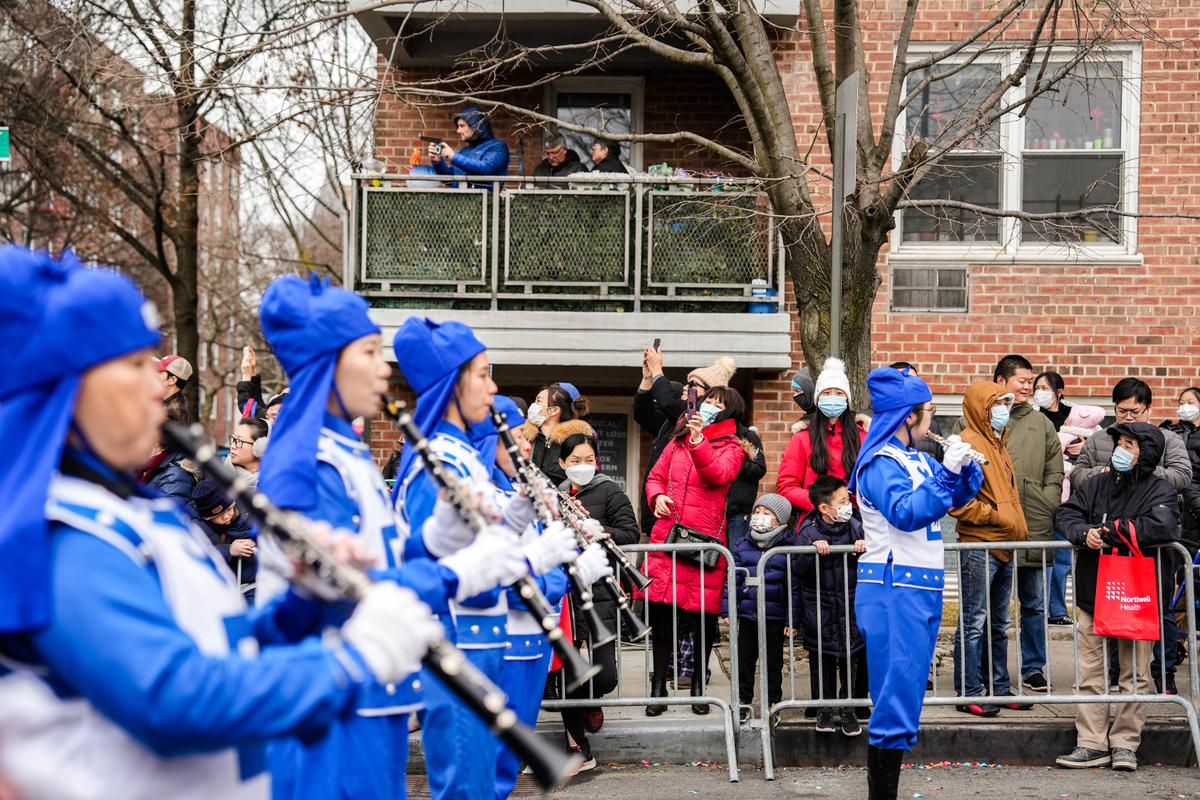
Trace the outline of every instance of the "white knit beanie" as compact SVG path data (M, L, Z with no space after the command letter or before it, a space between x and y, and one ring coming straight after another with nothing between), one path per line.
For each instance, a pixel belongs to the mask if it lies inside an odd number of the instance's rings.
M826 359L822 369L816 380L814 398L819 398L822 392L828 389L839 389L845 393L848 404L852 402L850 386L843 360L831 357Z

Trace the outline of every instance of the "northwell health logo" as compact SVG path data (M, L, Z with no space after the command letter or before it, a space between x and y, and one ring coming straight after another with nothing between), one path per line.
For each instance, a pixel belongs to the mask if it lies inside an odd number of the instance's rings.
M1118 602L1122 610L1136 611L1141 610L1143 604L1153 601L1150 595L1131 596L1126 594L1126 588L1124 583L1119 580L1106 584L1105 589L1106 600Z

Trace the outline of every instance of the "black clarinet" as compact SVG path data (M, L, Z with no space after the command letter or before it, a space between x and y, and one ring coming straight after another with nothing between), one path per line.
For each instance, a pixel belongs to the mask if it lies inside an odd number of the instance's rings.
M638 569L620 547L610 538L599 538L600 544L616 562L622 577L638 590L645 591L650 585L652 581L645 573ZM574 518L580 521L591 517L576 501L558 489L559 505L565 518Z
M581 549L587 547L592 540L582 526L578 512L574 515L565 514L562 503L565 496L546 475L527 459L520 450L505 419L493 409L493 421L519 475L530 493L537 498L535 505L539 504L547 518L560 517L574 531ZM630 637L631 641L641 641L651 630L642 619L632 611L625 593L611 574L604 578L604 585L610 590L626 625L632 632ZM601 625L600 629L593 628L593 633L599 630L607 634L607 629L595 610L589 586L586 595L581 589L581 610L591 607L590 622L593 617ZM559 499L559 507L552 510L546 502L542 493L543 489L550 489ZM600 646L614 640L616 635L604 639L597 633L592 645ZM606 542L615 547L611 540L603 537L597 541ZM583 582L576 580L576 586L581 586Z
M385 397L383 411L405 434L406 446L415 449L431 478L462 518L478 534L483 532L490 524L470 501L466 491L457 478L446 470L415 423L405 404ZM600 666L590 664L565 636L558 624L558 616L532 576L525 576L512 585L537 621L566 671L568 691L575 691L601 672Z
M584 521L590 518L586 511L564 492L558 489L558 496L560 512L564 520L576 530L582 541L599 541L602 546L607 543L610 547L606 549L609 554L618 553L616 560L619 570L623 567L639 578L631 583L644 591L650 585L650 579L630 563L625 555L616 544L606 537L588 540L588 535L584 528ZM625 591L614 576L605 577L605 585L616 603L625 625L631 630L629 641L637 642L645 638L651 630L644 620L633 611Z
M493 408L490 414L516 470L518 479L530 498L540 521L545 526L555 523L559 515L547 501L543 492L549 482L544 480L545 476L524 458L511 433L510 427L502 414ZM615 641L617 635L609 630L595 607L590 585L580 577L573 565L568 565L567 571L579 595L579 609L587 618L591 634L592 647L599 647ZM577 544L581 550L587 546L586 538L581 538L578 528L574 528Z
M339 560L314 536L321 525L296 512L280 509L219 457L215 447L209 444L202 425L187 426L167 422L162 428L166 441L194 461L259 525L260 531L273 535L288 554L323 581L333 586L348 600L359 602L372 584L372 579L362 569ZM567 757L562 751L521 722L508 706L508 697L445 639L431 644L421 663L476 714L499 737L530 766L539 785L549 792L573 775L579 757Z

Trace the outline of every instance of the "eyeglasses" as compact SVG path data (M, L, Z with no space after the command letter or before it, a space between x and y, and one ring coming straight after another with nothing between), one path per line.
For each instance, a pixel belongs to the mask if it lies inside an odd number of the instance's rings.
M1137 417L1144 413L1147 409L1143 407L1127 408L1117 407L1114 409L1116 418L1125 418L1127 419Z
M707 392L710 388L708 386L700 382L689 380L686 386L699 390Z
M229 444L231 449L238 449L244 445L250 445L250 441L238 438L237 436L231 435L229 439Z

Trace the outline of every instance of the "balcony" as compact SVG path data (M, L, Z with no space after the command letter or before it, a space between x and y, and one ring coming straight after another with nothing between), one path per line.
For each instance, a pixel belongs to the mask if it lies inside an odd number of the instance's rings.
M628 354L658 337L671 337L674 352L701 358L727 352L749 367L780 369L790 366L790 325L786 314L777 313L784 272L775 221L758 183L736 180L629 175L615 184L610 176L582 175L564 179L503 178L479 179L455 187L443 176L355 176L344 280L369 299L382 326L391 327L417 311L434 319L458 319L474 326L502 363L561 364L561 356L529 349L535 331L553 332L559 348L568 350L573 364L628 364Z

